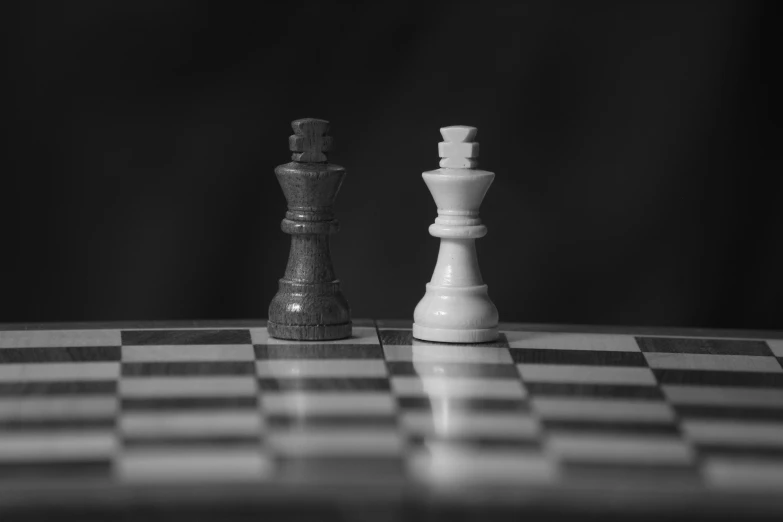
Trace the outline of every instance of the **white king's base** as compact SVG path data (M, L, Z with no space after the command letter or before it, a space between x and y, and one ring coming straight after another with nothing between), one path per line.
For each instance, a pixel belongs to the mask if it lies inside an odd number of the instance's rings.
M497 328L479 329L453 329L426 327L413 323L413 337L420 340L429 341L451 343L478 343L494 341L498 339L499 333Z
M428 283L426 287L426 293L417 305L414 312L413 337L421 340L450 343L476 343L492 341L498 339L498 310L489 298L486 284L458 287L446 287Z

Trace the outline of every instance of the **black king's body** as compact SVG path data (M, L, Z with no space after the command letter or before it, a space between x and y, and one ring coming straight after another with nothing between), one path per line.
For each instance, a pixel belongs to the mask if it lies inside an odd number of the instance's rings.
M349 306L340 289L339 282L335 275L329 245L329 236L339 230L339 225L333 214L333 204L345 176L345 170L340 166L327 163L325 152L331 150L331 138L326 136L329 126L327 121L315 119L303 119L292 122L294 134L288 139L293 161L277 167L275 172L288 204L288 210L281 226L282 231L291 235L291 248L284 277L279 282L279 289L269 307L268 333L274 338L295 340L332 340L350 337L352 332Z

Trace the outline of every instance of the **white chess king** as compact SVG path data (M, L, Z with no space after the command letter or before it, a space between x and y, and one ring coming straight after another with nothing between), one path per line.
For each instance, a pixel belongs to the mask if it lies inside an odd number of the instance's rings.
M492 341L498 339L498 310L488 296L488 289L481 276L474 241L486 235L487 229L478 217L480 205L495 176L492 172L477 170L478 143L473 141L477 132L477 128L465 126L453 126L440 129L444 141L439 143L440 169L426 172L422 174L438 208L438 216L429 229L430 234L441 239L439 254L432 280L426 286L426 293L414 310L413 336L419 340L455 343L472 343Z

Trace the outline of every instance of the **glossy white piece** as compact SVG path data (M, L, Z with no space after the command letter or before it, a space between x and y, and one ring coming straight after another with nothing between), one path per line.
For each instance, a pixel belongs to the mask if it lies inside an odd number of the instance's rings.
M478 157L479 149L479 144L476 142L450 142L446 141L439 143L439 154L441 158L474 158Z
M438 216L429 229L430 234L441 239L440 251L432 279L426 286L426 293L414 311L413 338L429 341L455 343L489 342L498 338L498 311L490 299L480 272L475 246L475 239L483 237L488 231L479 218L479 207L494 178L494 173L470 168L442 168L422 174L438 208ZM476 166L475 158L478 154L478 144L468 142L476 136L476 128L463 126L441 128L444 141L439 146L440 156L448 161Z
M478 161L474 159L465 158L461 157L445 157L440 160L439 166L442 168L461 169L472 169L478 167Z
M470 126L455 125L457 126L450 126L439 129L445 142L472 142L477 134L477 128Z

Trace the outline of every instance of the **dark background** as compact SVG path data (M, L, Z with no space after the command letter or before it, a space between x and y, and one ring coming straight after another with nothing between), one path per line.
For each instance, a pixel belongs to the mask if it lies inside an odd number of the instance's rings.
M437 167L438 128L455 124L476 125L481 149L480 167L497 173L481 211L490 233L477 243L484 276L504 321L692 326L783 329L783 229L779 121L772 116L772 75L779 67L779 28L768 2L453 2L297 2L277 3L137 1L9 2L2 7L7 95L0 101L6 134L0 190L1 322L264 317L287 259L289 239L278 229L286 206L272 169L289 160L290 120L312 116L330 120L337 149L329 158L349 171L335 207L343 229L332 241L334 263L355 317L410 318L434 267L439 243L426 232L437 211L419 174Z

